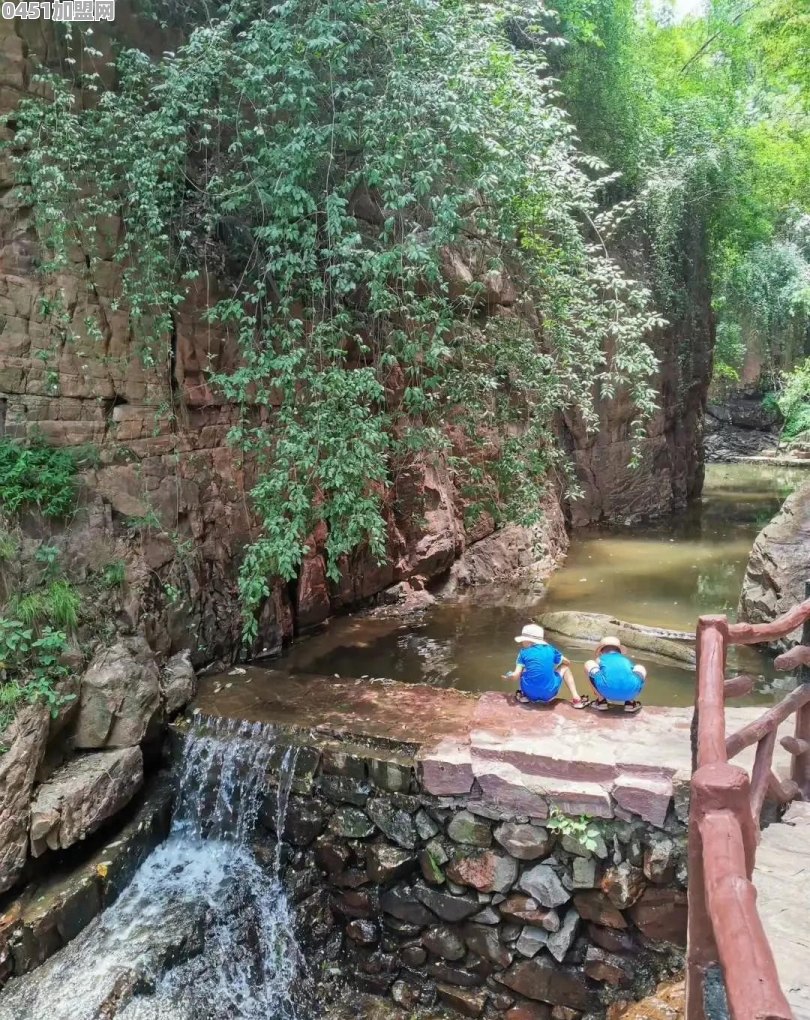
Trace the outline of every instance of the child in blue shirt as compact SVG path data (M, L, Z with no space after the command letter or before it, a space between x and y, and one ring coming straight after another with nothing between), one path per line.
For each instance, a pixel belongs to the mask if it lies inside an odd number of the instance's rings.
M592 706L600 711L607 711L610 702L624 702L625 712L629 714L636 714L642 707L641 702L637 700L646 680L646 670L643 666L635 664L624 654L624 650L619 639L615 637L604 637L596 649L596 659L587 661L584 668L597 696Z
M563 681L571 695L573 708L584 709L586 701L579 696L570 666L559 650L545 641L543 627L529 623L514 640L521 646L514 671L503 675L503 679L519 680L520 686L515 698L521 703L548 703L556 698Z

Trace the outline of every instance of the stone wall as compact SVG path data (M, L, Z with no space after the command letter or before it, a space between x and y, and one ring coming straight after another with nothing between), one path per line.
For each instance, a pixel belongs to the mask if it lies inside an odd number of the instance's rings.
M563 815L528 817L483 798L479 790L458 798L428 794L410 747L306 742L298 752L291 795L281 835L286 847L286 884L301 921L301 933L309 953L320 953L354 978L360 990L389 996L406 1009L439 1004L463 1016L532 1020L574 1020L582 1014L601 1015L610 1001L647 994L661 976L679 968L686 930L685 828L672 807L662 825L654 826L614 805L624 820L593 820L587 839ZM273 842L277 816L277 791L270 788L261 821Z

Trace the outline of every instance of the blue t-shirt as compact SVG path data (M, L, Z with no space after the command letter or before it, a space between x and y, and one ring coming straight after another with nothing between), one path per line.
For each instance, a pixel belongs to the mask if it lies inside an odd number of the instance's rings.
M563 655L559 650L550 644L544 643L522 649L517 658L517 665L524 667L520 679L520 684L523 694L532 701L549 701L557 695L561 684L561 678L555 667L562 663Z
M599 669L591 671L590 676L598 692L603 698L613 701L624 701L635 700L644 685L644 680L639 674L634 672L632 661L624 655L618 652L609 652L598 657Z

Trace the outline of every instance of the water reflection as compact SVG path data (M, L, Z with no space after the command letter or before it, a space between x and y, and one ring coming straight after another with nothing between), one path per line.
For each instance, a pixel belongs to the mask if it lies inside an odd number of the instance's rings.
M570 609L608 614L639 624L693 631L697 616L705 612L726 612L733 617L751 545L758 531L774 514L787 494L806 476L801 469L737 464L708 466L703 497L681 515L650 524L593 529L577 532L564 567L551 579L547 592L512 586L480 588L464 598L439 603L416 622L354 618L334 622L324 634L298 642L280 664L302 671L416 681L474 691L505 689L499 675L510 666L516 649L512 640L526 622L544 611ZM685 705L692 703L694 678L690 672L671 666L654 666L644 697L648 704ZM764 680L751 702L770 701L772 672L769 662L753 650L741 650L737 667L763 674ZM589 657L593 649L568 640L561 645L575 666L578 684L583 673L577 666Z

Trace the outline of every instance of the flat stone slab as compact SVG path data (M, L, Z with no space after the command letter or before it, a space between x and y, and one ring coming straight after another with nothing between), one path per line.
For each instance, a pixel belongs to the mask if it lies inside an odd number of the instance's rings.
M661 827L673 801L683 815L691 769L691 708L647 707L635 717L616 711L575 710L566 701L544 706L518 706L509 695L495 692L479 695L404 683L306 675L294 676L256 666L202 679L193 709L202 713L295 728L327 738L336 736L363 744L374 740L400 744L419 769L422 789L438 797L480 799L482 813L505 819L525 816L544 819L552 807L565 813L607 818L636 816ZM762 708L730 709L727 713L728 731L732 732L761 714ZM741 754L739 763L750 768L754 752Z
M754 873L754 882L758 891L757 906L773 951L781 983L796 1020L810 1020L810 874L810 803L794 803L780 822L763 830Z

